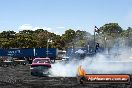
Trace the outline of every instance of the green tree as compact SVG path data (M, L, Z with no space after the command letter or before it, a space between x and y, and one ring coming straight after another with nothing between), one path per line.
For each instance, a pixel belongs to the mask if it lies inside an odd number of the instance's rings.
M0 38L4 38L8 39L16 37L15 36L16 32L12 31L4 31L0 34Z
M118 24L119 23L108 23L110 24L106 24L101 27L100 26L100 31L104 34L110 36L117 37L117 35L121 33L123 30Z
M38 33L44 32L44 30L42 29L38 29L33 32Z
M66 30L64 34L61 36L61 40L62 40L65 46L65 48L69 46L69 43L73 42L73 41L75 38L75 31L71 29L67 29L69 30Z
M23 30L18 32L21 34L33 34L35 32L31 30Z
M119 23L109 23L107 24L106 24L99 28L100 32L98 35L99 35L98 39L96 40L100 41L100 42L104 47L104 48L108 49L108 53L112 47L116 44L119 44L119 38L120 38L123 31L123 29L117 24Z
M46 48L47 46L47 42L49 38L50 40L50 33L46 30L42 31L44 32L35 33L35 37L36 35L35 39L37 42L37 47L41 47Z
M91 34L85 31L77 30L76 33L76 40L75 38L76 42L75 40L75 46L82 46L87 45L88 41L90 41L92 36Z
M16 36L15 40L11 41L12 47L17 48L31 48L36 47L37 42L34 40L33 39L31 35L23 34L18 33Z

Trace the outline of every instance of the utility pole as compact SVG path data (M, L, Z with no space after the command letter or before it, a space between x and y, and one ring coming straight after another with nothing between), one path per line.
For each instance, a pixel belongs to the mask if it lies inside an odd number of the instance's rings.
M95 26L94 31L94 49L96 54L96 41L95 36L96 38L96 32L99 33L100 31L97 26Z
M48 58L48 49L49 43L48 45L49 39L47 37L47 49L46 47L47 56Z
M47 42L46 53L48 58L48 54L49 50L48 52L49 43L48 45L49 41L49 34L47 30Z
M46 47L47 56L48 58L49 49L48 51L49 45L49 43L52 43L52 40L48 39L47 40L47 49Z
M96 54L96 49L95 38L96 27L95 25L94 34L94 51Z

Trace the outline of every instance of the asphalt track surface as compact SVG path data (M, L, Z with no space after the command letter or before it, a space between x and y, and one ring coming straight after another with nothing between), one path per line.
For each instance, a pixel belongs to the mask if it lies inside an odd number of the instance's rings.
M76 77L39 77L31 76L30 73L30 66L26 66L20 65L19 66L5 67L0 67L0 88L132 88L132 82L131 82L128 84L85 84L81 85L83 84L78 84L77 81ZM132 76L131 77L132 79Z

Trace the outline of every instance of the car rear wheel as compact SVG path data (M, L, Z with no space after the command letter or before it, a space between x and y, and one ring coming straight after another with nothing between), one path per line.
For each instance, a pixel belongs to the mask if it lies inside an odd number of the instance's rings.
M83 76L82 78L80 78L79 82L80 84L84 84L86 80Z

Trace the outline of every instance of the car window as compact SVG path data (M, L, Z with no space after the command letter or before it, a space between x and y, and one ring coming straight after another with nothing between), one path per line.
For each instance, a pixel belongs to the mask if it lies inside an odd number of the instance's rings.
M36 59L32 62L34 63L38 63L39 61L39 59Z

